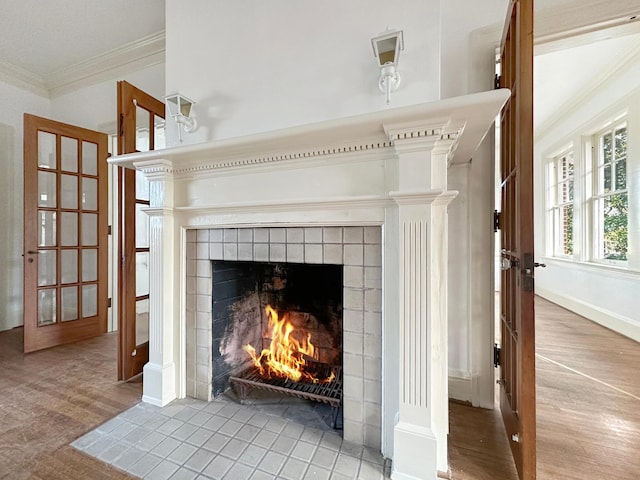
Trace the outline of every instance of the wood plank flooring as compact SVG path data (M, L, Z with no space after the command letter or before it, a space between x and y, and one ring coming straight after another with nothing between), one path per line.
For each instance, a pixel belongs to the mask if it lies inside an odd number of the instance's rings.
M138 402L141 396L141 384L125 384L116 382L117 334L109 334L93 339L26 355L22 355L22 328L0 332L0 479L13 480L31 479L54 480L78 480L127 479L131 477L68 446L71 441Z
M632 480L640 479L640 344L611 331L538 297L536 301L537 414L537 475L539 480L599 480L603 479ZM451 433L449 454L452 480L517 480L498 410L484 410L451 403L450 408Z
M537 340L538 480L582 480L599 479L634 480L640 479L640 345L539 298L536 302ZM43 480L128 479L127 475L79 452L68 446L71 441L139 401L141 394L141 384L121 384L116 381L117 335L110 334L94 339L27 355L22 354L22 329L0 332L0 479L12 480L33 479ZM517 480L498 410L477 409L451 402L451 428L449 456L452 480Z

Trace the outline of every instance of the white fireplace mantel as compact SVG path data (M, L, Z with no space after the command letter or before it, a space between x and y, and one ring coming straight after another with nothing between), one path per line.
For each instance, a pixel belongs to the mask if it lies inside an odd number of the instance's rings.
M150 322L149 362L144 369L143 400L160 406L186 394L188 301L186 292L187 232L193 229L214 229L326 227L382 227L381 252L382 313L381 317L382 367L380 374L381 418L372 419L380 430L379 443L382 453L393 460L394 480L435 479L438 470L447 470L448 398L447 381L447 206L457 193L447 190L447 168L453 163L468 162L509 96L509 90L498 90L247 136L113 157L109 163L139 170L150 180ZM344 437L363 438L361 432L346 432ZM210 398L210 391L197 396Z

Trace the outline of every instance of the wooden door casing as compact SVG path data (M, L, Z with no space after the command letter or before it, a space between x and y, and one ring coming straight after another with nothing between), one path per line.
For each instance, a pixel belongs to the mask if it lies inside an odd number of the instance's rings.
M508 438L520 479L532 480L536 478L535 356L535 341L533 263L534 244L533 233L533 0L511 0L501 47L501 68L500 87L511 89L511 97L501 113L501 245L502 268L501 283L501 333L500 406Z
M108 227L107 135L25 113L24 118L24 349L25 353L101 335L107 331ZM56 175L56 202L54 206L39 206L39 172ZM38 285L39 257L46 251L55 252L56 262L55 275L57 280L46 286ZM55 291L55 313L52 324L38 325L39 294L46 289ZM53 166L43 168L39 161L39 132L55 136L55 157ZM76 178L77 208L63 207L61 199L61 177ZM63 281L62 276L62 251L77 252L77 276L75 281ZM78 319L64 319L61 309L63 289L76 289L76 303ZM77 215L76 243L65 245L61 242L63 214ZM62 163L62 139L77 143L76 171L65 169ZM96 215L96 244L84 244L82 237L83 214ZM84 316L82 288L95 286L97 294L97 307L95 315ZM86 281L83 271L83 253L95 250L97 271L95 280ZM96 209L85 207L82 200L82 190L83 178L96 184ZM83 149L95 144L96 152L96 173L88 173L83 170ZM40 240L44 227L39 220L39 215L47 213L53 218L50 242L45 245Z
M118 167L118 198L120 226L120 234L118 240L118 249L120 261L119 289L119 330L120 334L118 362L118 379L128 380L142 373L143 366L149 361L149 343L137 344L136 337L137 315L135 303L149 297L136 295L136 253L148 252L149 248L136 248L136 204L148 206L150 201L138 199L136 189L136 174L134 170ZM149 135L149 150L155 149L155 138L154 117L165 118L164 103L125 81L118 81L118 113L119 121L118 154L138 152L136 143L138 118L136 118L137 110L142 109L149 113L148 131Z

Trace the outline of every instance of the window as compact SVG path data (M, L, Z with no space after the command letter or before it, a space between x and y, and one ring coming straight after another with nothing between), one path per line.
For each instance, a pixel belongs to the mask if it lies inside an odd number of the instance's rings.
M594 148L593 230L594 234L593 243L593 252L594 260L606 260L615 263L627 260L628 238L628 203L627 180L627 126L625 121L619 121L596 135L593 142Z
M572 149L568 149L553 158L549 161L548 184L547 218L550 236L549 242L554 256L572 256L574 251L574 235L573 231L574 223L574 161Z

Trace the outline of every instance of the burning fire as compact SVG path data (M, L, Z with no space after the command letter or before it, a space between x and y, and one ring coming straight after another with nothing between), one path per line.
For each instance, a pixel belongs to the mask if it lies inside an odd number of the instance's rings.
M316 359L315 348L311 341L311 334L307 332L306 337L299 340L294 336L295 330L294 326L289 322L287 312L280 319L278 313L268 304L265 311L269 318L268 330L271 340L269 348L264 350L258 355L252 345L247 344L242 347L250 356L255 366L259 369L260 375L266 378L276 377L287 378L295 382L330 383L335 377L333 371L328 378L319 379L313 371L313 367L308 360Z

